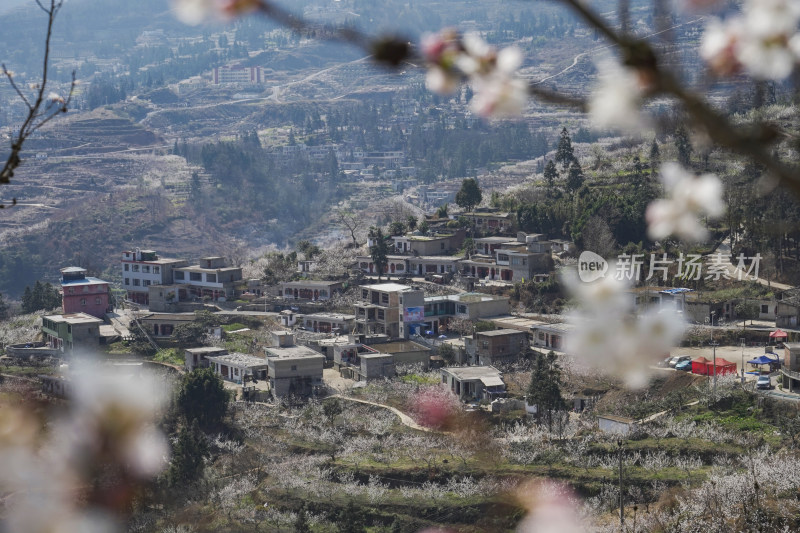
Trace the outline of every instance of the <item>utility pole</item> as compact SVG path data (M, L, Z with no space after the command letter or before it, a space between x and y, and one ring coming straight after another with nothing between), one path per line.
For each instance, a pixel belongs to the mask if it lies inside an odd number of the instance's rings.
M717 375L716 352L716 348L719 344L712 341L711 344L713 351L712 359L713 369L713 391L712 400L715 404L716 401L717 389Z
M623 486L623 441L619 438L617 442L618 446L619 475L618 485L619 499L620 531L624 531L625 527L624 522L624 509Z
M743 387L744 387L745 377L745 370L744 355L745 339L743 336L741 339L740 337L740 342L742 350L741 363L741 382Z

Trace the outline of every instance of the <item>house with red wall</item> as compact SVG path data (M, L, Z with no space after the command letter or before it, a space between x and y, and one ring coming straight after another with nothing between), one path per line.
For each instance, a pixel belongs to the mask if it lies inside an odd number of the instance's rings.
M102 319L109 310L109 286L108 282L92 277L87 277L85 269L78 267L69 267L61 269L62 306L64 314L83 313Z

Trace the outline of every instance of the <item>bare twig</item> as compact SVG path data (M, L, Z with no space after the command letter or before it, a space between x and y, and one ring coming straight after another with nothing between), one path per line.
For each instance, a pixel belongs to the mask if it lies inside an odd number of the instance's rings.
M771 153L768 146L782 135L776 127L765 124L755 124L745 128L736 126L724 115L713 109L706 100L684 87L673 74L661 66L657 55L650 43L645 40L618 33L585 3L580 0L559 0L575 11L589 25L595 28L620 49L623 63L627 66L635 69L651 81L651 96L670 96L675 98L681 103L693 123L703 128L710 138L720 146L745 156L761 164L783 184L800 197L800 176L796 167L787 165L776 159Z
M54 21L63 4L63 0L50 0L49 8L42 4L41 0L36 0L36 4L47 14L48 19L41 79L36 88L36 97L33 103L26 97L14 80L11 72L2 64L3 73L9 81L12 87L28 108L28 113L11 145L11 151L0 173L0 184L8 184L22 161L20 155L24 144L29 136L60 113L66 113L71 102L76 83L74 71L72 75L72 80L69 92L66 98L55 100L50 99L47 93L48 74L50 46ZM11 205L16 205L17 200L13 197ZM7 207L0 203L0 208Z

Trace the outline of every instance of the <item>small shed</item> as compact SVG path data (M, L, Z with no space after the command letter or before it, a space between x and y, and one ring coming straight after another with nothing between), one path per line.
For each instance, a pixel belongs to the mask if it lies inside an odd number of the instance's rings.
M627 436L635 430L638 423L635 419L613 415L597 415L598 425L598 429L603 432Z

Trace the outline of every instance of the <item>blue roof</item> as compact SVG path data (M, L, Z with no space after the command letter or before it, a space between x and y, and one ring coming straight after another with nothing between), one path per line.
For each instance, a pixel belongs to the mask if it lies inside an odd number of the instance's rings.
M759 365L762 364L771 364L780 363L780 359L775 359L765 356L767 355L762 355L754 359L746 362L749 364Z
M87 285L108 284L108 282L97 278L91 277L87 277L83 279L67 280L61 280L61 286L74 285Z
M693 292L694 290L695 289L685 288L669 288L671 289L666 289L659 292L666 294L679 294L689 292Z

